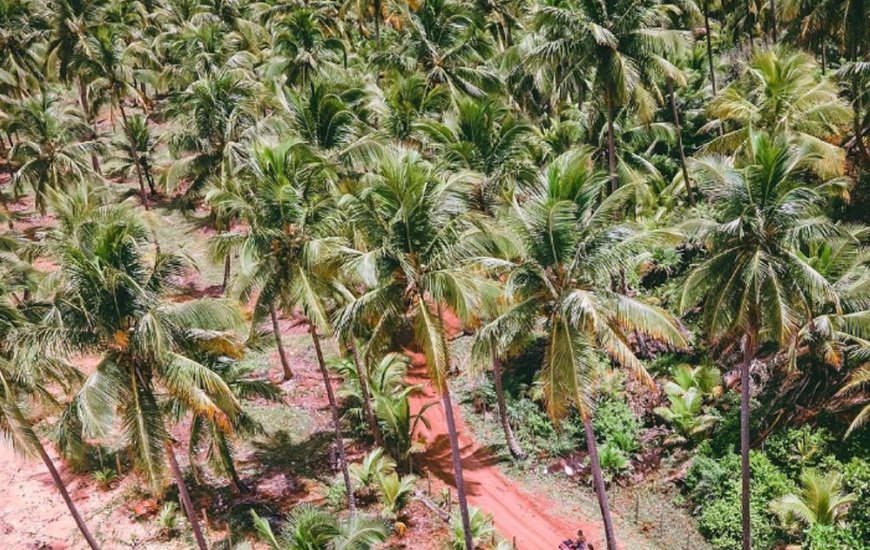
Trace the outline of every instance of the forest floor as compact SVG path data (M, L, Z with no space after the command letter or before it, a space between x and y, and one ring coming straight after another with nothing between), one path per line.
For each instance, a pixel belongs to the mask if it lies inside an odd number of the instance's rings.
M284 390L284 403L253 402L251 413L265 426L266 434L237 446L239 471L250 492L242 495L234 494L224 480L205 473L201 483L191 485L195 505L202 510L210 540L231 543L227 523L249 518L251 509L277 522L299 502L329 503L337 477L325 394L307 329L291 319L281 319L281 329L295 375L293 379L280 383L280 364L274 344L247 357L259 374L268 376ZM572 494L573 505L564 505L562 482L551 478L546 486L517 478L510 464L503 465L487 438L475 438L473 426L469 428L456 398L454 402L469 501L492 515L499 534L522 550L551 550L581 527L598 548L604 548L592 493ZM17 458L8 446L0 444L0 547L4 550L75 550L86 547L41 462ZM87 474L75 473L60 461L55 461L78 506L105 548L145 548L157 550L176 550L194 547L184 524L173 539L160 535L158 503L147 495L141 479L124 471L120 478L104 489ZM157 205L148 214L162 247L187 254L198 267L187 276L181 299L219 294L223 267L208 261L207 238L211 231L204 226L202 216L191 219ZM439 405L426 411L430 429L421 425L418 436L426 440L426 450L417 459L433 499L443 487L453 487L451 457L443 411ZM406 514L407 535L390 541L390 548L433 550L444 548L449 530L440 518L414 499ZM646 540L641 529L618 524L623 549L640 550L662 548ZM413 398L414 410L437 398L425 378L425 366L416 358L410 381L422 384L425 390ZM15 222L35 240L54 220L33 214ZM188 428L184 423L173 430L183 468L189 463L185 452ZM349 461L359 461L369 448L357 443L349 443ZM30 210L33 205L19 204L16 210ZM327 343L326 355L335 355L335 349ZM54 266L47 264L39 267L49 272ZM49 446L49 453L56 458L56 452ZM245 544L241 548L260 548ZM205 458L194 457L198 464Z

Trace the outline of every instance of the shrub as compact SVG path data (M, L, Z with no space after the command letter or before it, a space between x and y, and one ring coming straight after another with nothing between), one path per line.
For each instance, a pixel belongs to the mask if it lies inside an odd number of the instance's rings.
M582 435L583 429L578 419L571 417L565 419L557 430L550 419L537 403L528 398L507 401L507 413L512 426L516 426L515 435L525 448L533 449L551 456L562 456L575 451L581 446L584 440Z
M628 458L622 449L613 443L607 442L599 447L599 461L605 480L609 482L623 474L629 469L630 463Z
M801 547L802 550L866 550L870 549L870 539L862 538L852 527L843 527L820 525L815 525L807 531L804 543Z
M817 467L830 453L834 439L828 430L821 428L814 428L808 425L797 428L790 428L776 433L770 436L765 443L764 448L765 453L775 465L787 473L794 479L801 474L804 469Z
M846 517L847 523L861 540L870 541L870 464L863 458L855 457L843 467L843 485L845 490L856 495L858 500L852 504Z
M490 543L495 537L495 529L493 524L492 515L484 512L475 506L469 506L469 517L472 536L475 547L482 546ZM458 509L451 519L451 530L452 534L451 543L451 547L457 550L462 550L465 548L464 533L460 514Z
M718 460L708 457L699 456L687 477L687 486L694 501L701 509L699 520L699 529L716 548L723 550L738 550L742 549L740 460L738 455L730 454ZM778 533L775 527L775 517L769 506L770 502L794 490L794 485L787 476L773 465L763 453L753 451L750 456L750 465L752 476L751 519L754 547L760 549L770 548L777 541Z
M167 501L164 504L157 518L158 529L160 536L167 539L172 538L178 534L179 529L178 504L174 501Z
M634 453L639 447L639 438L640 424L625 401L614 399L605 399L597 406L593 419L593 425L596 437L599 441L614 445L626 454Z
M117 478L117 474L115 470L111 468L103 468L95 471L91 474L94 481L103 489L108 489Z
M386 454L382 448L375 448L366 455L362 462L351 464L349 468L351 477L356 490L363 490L371 488L378 481L380 477L394 472L396 468L396 464L394 460Z
M412 475L407 475L400 478L396 472L385 475L379 476L379 491L382 503L384 507L384 517L393 519L400 515L408 503L415 487L416 477Z

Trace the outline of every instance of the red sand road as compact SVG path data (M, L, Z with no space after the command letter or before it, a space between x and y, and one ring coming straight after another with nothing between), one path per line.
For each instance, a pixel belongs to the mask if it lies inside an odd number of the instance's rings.
M492 455L472 439L458 408L454 402L454 412L460 444L466 491L470 503L491 514L498 532L510 541L515 538L518 550L556 550L560 542L574 535L578 529L583 529L588 539L597 548L605 548L599 527L584 517L562 518L550 512L554 505L545 498L529 494L521 490L499 470ZM452 467L451 454L445 418L439 399L425 376L425 367L421 365L422 354L407 353L412 357L414 366L409 375L410 382L423 385L424 391L413 396L411 400L411 412L416 412L426 403L438 400L439 406L430 407L424 415L431 425L431 430L420 423L418 433L426 439L426 450L419 459L430 473L444 483L455 489Z

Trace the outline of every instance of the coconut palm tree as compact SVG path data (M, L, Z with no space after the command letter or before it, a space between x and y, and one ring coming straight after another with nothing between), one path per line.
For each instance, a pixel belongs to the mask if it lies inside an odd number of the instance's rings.
M489 293L489 286L465 267L466 260L485 251L488 237L471 222L475 217L466 211L463 194L474 179L463 173L443 177L415 151L398 150L383 153L370 183L340 201L351 221L369 245L367 250L352 254L347 263L369 287L369 291L343 310L344 320L373 316L380 319L370 338L376 346L388 338L391 328L406 320L413 329L414 340L426 356L429 378L440 395L448 429L458 499L468 550L473 550L462 468L451 395L446 379L451 363L444 320L445 310L449 309L465 322L470 322L478 313L482 295Z
M234 247L239 251L240 267L236 283L238 292L249 298L254 290L259 291L254 307L252 327L256 327L265 314L279 308L289 312L300 309L308 325L329 402L349 507L353 512L355 505L341 431L338 406L321 347L321 335L331 331L330 311L335 293L333 282L337 277L333 250L342 244L342 239L334 236L334 217L327 181L321 176L323 164L318 156L304 143L297 140L289 140L276 145L254 144L236 175L235 181L212 193L209 198L211 203L236 213L247 226L247 233L240 235L230 235L225 245Z
M822 474L814 470L807 470L801 476L802 489L800 494L789 493L771 504L771 508L781 516L795 516L809 527L816 525L842 525L844 516L849 504L858 501L858 496L852 493L846 494L842 491L842 477L839 473Z
M27 403L34 400L52 406L60 406L46 384L53 383L62 388L69 388L71 383L80 380L80 374L73 367L62 361L53 360L31 349L16 345L20 333L38 329L27 317L32 317L15 305L10 298L11 290L6 284L6 273L0 273L0 346L0 438L11 444L15 452L25 457L36 455L42 460L90 549L96 550L100 547L81 516L52 460L39 438L27 413Z
M751 442L749 433L751 366L762 343L785 346L795 335L804 312L812 311L811 304L837 303L837 296L826 279L796 252L800 245L834 235L836 230L820 210L826 186L837 185L837 181L813 187L805 185L803 179L820 156L807 148L790 146L785 137L752 132L742 155L736 158L704 157L693 161L693 170L699 187L716 206L716 220L692 222L688 227L697 231L697 238L708 249L709 257L694 267L684 286L681 306L684 312L702 302L701 315L704 329L710 342L718 346L742 345L743 359L740 366L743 543L745 550L751 550L749 451Z
M456 99L455 113L446 114L444 123L428 120L418 123L416 127L428 140L448 166L456 170L464 169L477 171L484 176L480 186L472 191L472 199L477 210L493 214L493 209L500 197L504 203L517 188L533 178L533 167L531 160L530 144L533 128L520 120L494 100L468 97Z
M712 120L701 129L707 131L721 128L723 133L709 142L702 150L711 153L731 153L749 145L749 134L755 129L794 139L798 144L811 147L820 154L815 158L816 172L825 179L844 172L844 151L828 141L839 135L841 128L851 120L852 110L838 95L837 87L827 77L818 77L814 60L805 53L774 49L756 52L747 64L744 76L728 85L709 105L708 112Z
M346 64L346 55L344 43L340 39L329 36L324 31L326 14L319 10L306 8L296 9L280 18L273 18L270 25L272 33L272 47L275 57L268 62L266 74L272 76L283 76L288 85L304 87L308 85L317 77L341 65L343 60Z
M213 344L215 331L224 331L241 325L238 309L222 301L202 300L179 303L166 300L184 265L180 257L152 247L148 230L127 206L110 206L93 208L75 219L61 222L72 231L59 230L51 235L50 250L59 267L46 304L44 327L22 339L26 344L58 353L98 353L102 358L70 403L61 420L61 448L70 453L83 448L85 438L105 438L119 429L129 444L136 465L156 487L161 481L167 460L200 550L208 548L177 462L164 402L181 401L188 410L208 418L228 433L241 407L222 377L194 359L196 351Z
M675 50L681 39L680 33L670 29L671 14L680 11L673 4L660 0L640 3L629 0L619 0L608 4L584 0L573 0L565 3L540 5L535 12L535 27L543 40L529 52L527 59L532 66L547 66L552 71L556 89L566 87L575 103L583 102L590 92L603 103L607 124L608 162L612 192L619 187L614 128L617 112L621 107L632 104L645 122L649 122L656 98L661 96L655 87L656 76L679 78L677 69L665 58Z
M269 523L252 512L255 527L260 538L272 550L308 550L319 549L342 550L370 550L387 539L389 534L384 522L376 519L356 516L342 522L333 514L308 503L304 503L295 507L283 526L280 534L276 536Z
M126 133L129 137L122 140L115 140L111 143L114 154L111 158L110 174L119 175L126 178L133 177L136 173L136 165L137 161L140 166L150 193L155 196L158 192L155 182L155 170L162 160L161 139L152 129L145 116L136 114L129 117ZM131 149L131 139L136 151L135 159Z
M684 345L685 341L669 315L662 310L612 290L612 280L631 267L644 250L656 242L674 238L670 233L643 231L633 225L619 221L634 192L631 184L625 185L605 199L601 198L607 182L606 173L595 169L590 150L574 150L556 159L548 166L524 204L514 204L511 222L522 246L514 260L501 266L509 269L506 286L507 307L480 330L476 350L480 356L495 357L532 332L541 320L546 334L546 349L543 367L538 376L548 413L556 422L575 410L583 422L595 489L603 518L608 548L616 549L616 541L592 423L594 403L590 382L600 349L645 382L651 383L650 376L627 344L627 333L634 331L673 345Z
M17 188L23 184L29 185L33 190L36 205L40 212L45 213L48 190L62 188L74 183L94 179L96 175L87 163L87 155L100 149L99 143L88 141L91 132L80 113L56 96L43 94L16 104L6 123L6 130L19 136L18 140L9 152L9 159L18 166L13 178L13 185Z

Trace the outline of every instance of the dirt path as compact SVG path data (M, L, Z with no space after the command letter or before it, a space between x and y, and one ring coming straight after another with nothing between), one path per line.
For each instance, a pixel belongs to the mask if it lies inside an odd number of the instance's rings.
M596 548L604 548L599 526L584 518L565 518L557 516L551 511L556 506L543 496L529 494L519 488L500 471L492 454L473 440L458 408L454 402L454 409L461 451L465 485L470 504L478 507L492 515L498 532L510 541L515 539L518 550L556 550L560 542L573 535L577 529L582 529ZM455 490L451 458L451 452L445 418L441 405L428 408L425 415L431 426L430 430L421 424L418 433L426 439L426 450L422 458L423 465L434 477ZM426 403L440 400L429 383L419 354L411 354L414 365L410 373L410 382L423 385L424 391L413 396L411 400L411 409L414 414Z

